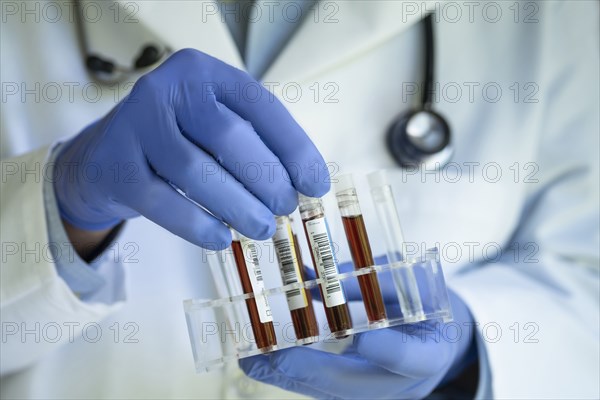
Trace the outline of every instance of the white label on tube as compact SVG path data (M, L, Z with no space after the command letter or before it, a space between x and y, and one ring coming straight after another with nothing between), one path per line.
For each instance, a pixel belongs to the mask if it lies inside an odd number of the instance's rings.
M293 234L289 222L282 224L278 224L273 240L280 266L280 271L284 285L286 285L298 282L302 282L300 270L304 266L300 266L296 254L296 250L293 238ZM304 289L299 288L286 292L287 303L290 310L294 310L307 307L308 303L305 291Z
M347 303L339 280L335 278L339 271L333 255L332 246L325 217L311 220L305 222L305 224L319 277L325 280L326 282L323 292L325 303L328 308Z
M246 238L240 240L244 256L246 262L248 275L250 280L256 303L259 315L260 323L273 322L272 312L267 298L262 293L264 286L262 272L260 268L256 246L254 242Z

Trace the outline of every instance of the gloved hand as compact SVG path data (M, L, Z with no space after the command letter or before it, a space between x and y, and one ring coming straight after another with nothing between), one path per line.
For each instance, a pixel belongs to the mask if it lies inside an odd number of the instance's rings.
M465 303L453 292L449 291L450 300L454 317L452 333L444 334L444 325L440 323L426 322L377 330L356 335L351 346L341 354L333 354L306 347L297 347L240 360L240 366L249 377L281 388L317 398L370 399L411 399L424 398L443 382L459 374L466 365L476 357L476 352L472 329L472 317ZM379 280L388 313L398 314L397 298L392 280ZM359 287L355 280L346 280L344 287L349 301L362 301ZM340 264L340 272L352 270L351 264ZM461 330L458 340L456 333L459 326Z
M287 215L297 207L297 190L309 196L321 196L329 190L329 178L324 161L312 142L279 101L246 73L198 51L187 49L174 54L160 66L137 81L131 93L106 116L91 125L65 145L58 157L56 167L62 172L54 184L61 216L74 226L86 230L98 230L112 227L124 219L142 215L194 244L215 249L225 248L230 242L230 233L224 221L246 236L256 239L268 239L275 231L273 214Z

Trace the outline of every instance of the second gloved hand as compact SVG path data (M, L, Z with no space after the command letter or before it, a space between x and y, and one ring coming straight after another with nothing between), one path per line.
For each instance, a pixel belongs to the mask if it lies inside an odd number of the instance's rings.
M129 95L106 116L88 127L65 145L57 158L57 167L63 172L53 184L62 218L79 229L96 230L110 228L123 220L140 214L191 242L204 247L221 248L228 246L231 238L225 222L246 236L256 239L266 239L274 233L273 214L288 215L297 205L297 190L308 195L321 196L329 190L327 169L321 156L305 133L279 101L246 73L198 51L188 49L177 52L155 70L140 78Z
M439 322L426 322L366 332L355 336L352 345L341 354L333 354L305 347L296 347L275 352L268 355L251 357L240 360L240 366L248 376L260 381L316 398L371 399L415 399L427 397L441 382L450 380L461 372L464 367L474 360L476 352L472 329L473 323L472 317L465 303L453 292L449 291L450 300L454 317L452 334L445 335L445 325ZM379 280L388 311L398 314L397 298L392 280ZM349 301L362 301L359 287L355 280L347 280L344 287ZM342 264L339 271L344 272L352 269L352 264Z

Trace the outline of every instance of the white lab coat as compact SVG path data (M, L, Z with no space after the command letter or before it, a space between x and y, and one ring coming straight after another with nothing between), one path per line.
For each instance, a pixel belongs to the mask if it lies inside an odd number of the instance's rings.
M598 2L524 3L503 3L480 3L471 13L464 3L455 3L463 15L457 23L452 9L442 9L437 27L437 79L442 93L434 107L449 119L453 132L455 165L443 174L402 172L385 150L384 136L391 121L417 99L403 96L422 77L420 20L424 4L402 1L319 3L320 13L307 19L262 79L271 85L328 160L343 170L360 174L381 168L392 169L398 205L407 240L422 247L440 244L448 284L464 298L479 324L478 342L491 374L495 398L598 398L599 365L598 298L598 132ZM200 250L141 218L128 222L116 245L121 259L131 256L131 242L136 252L125 265L127 300L124 304L82 303L56 274L53 262L42 250L48 239L42 193L44 164L51 143L74 134L109 110L128 88L106 89L98 101L83 67L73 25L66 16L55 22L51 13L36 22L33 16L3 12L2 33L2 255L2 398L259 397L297 396L248 381L236 369L196 376L180 301L186 298L215 296ZM121 2L119 24L108 18L87 25L94 50L126 63L150 37L174 48L194 47L241 68L242 63L225 25L207 7L208 1ZM100 325L103 337L94 343L95 331L69 341L67 323ZM376 255L385 251L374 224L375 216L366 197L363 207ZM21 342L3 340L15 322L35 331ZM8 256L7 242L40 247L37 259L20 247L17 256ZM40 174L4 174L7 161L24 169L40 168ZM342 237L342 228L335 217L331 220L333 237ZM51 343L55 324L62 326L61 341ZM124 16L135 9L137 22L122 23ZM494 260L499 245L506 257ZM358 191L369 193L359 177ZM57 101L53 91L58 87L63 91ZM325 205L335 213L331 197ZM137 343L123 340L128 333ZM510 251L516 241L522 249ZM340 259L349 259L342 247ZM46 3L37 3L41 14ZM463 176L454 176L458 165ZM71 98L68 83L75 88ZM496 20L498 6L503 14Z

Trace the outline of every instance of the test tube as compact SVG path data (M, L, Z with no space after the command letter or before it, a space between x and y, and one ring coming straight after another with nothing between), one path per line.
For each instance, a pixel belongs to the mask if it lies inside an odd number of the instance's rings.
M401 264L404 260L405 254L405 245L399 218L391 187L388 182L384 171L378 171L367 175L369 183L372 197L379 220L382 231L383 230L386 244L388 261L391 266L395 264ZM406 320L413 321L425 320L425 316L419 291L415 276L412 270L405 266L398 265L399 268L392 269L392 276L398 296L403 316Z
M244 294L254 293L254 298L246 299L246 303L252 328L256 342L258 348L264 352L275 350L277 343L273 323L273 319L271 309L267 299L262 292L264 288L263 276L260 267L255 243L232 229L233 242L231 246L232 248Z
M331 239L321 199L309 197L299 194L299 207L304 229L311 251L311 255L317 276L325 281L320 286L320 290L323 301L326 317L331 331L336 338L345 338L352 332L352 323L345 295L341 283L336 276L339 271L333 252Z
M344 228L354 265L356 270L367 267L373 266L374 262L370 245L369 240L354 183L351 173L337 177L338 181L335 186L337 202L342 218ZM387 321L384 301L381 292L378 278L376 272L373 272L357 277L368 319L371 325L385 325Z
M295 283L303 283L305 280L304 268L301 258L296 236L292 230L289 216L278 216L276 219L276 230L273 240L279 264L282 280L284 285ZM319 331L317 322L312 303L312 297L309 291L304 288L298 288L286 292L286 297L292 320L298 344L308 344L318 341Z
M232 249L230 248L223 251L216 252L215 254L207 254L208 262L210 268L213 276L213 281L219 297L226 298L244 294L242 287L240 278L237 269L237 264L234 258ZM241 303L237 302L232 304L232 307L225 307L225 313L228 321L229 329L235 329L231 327L237 322L245 323L248 319Z

